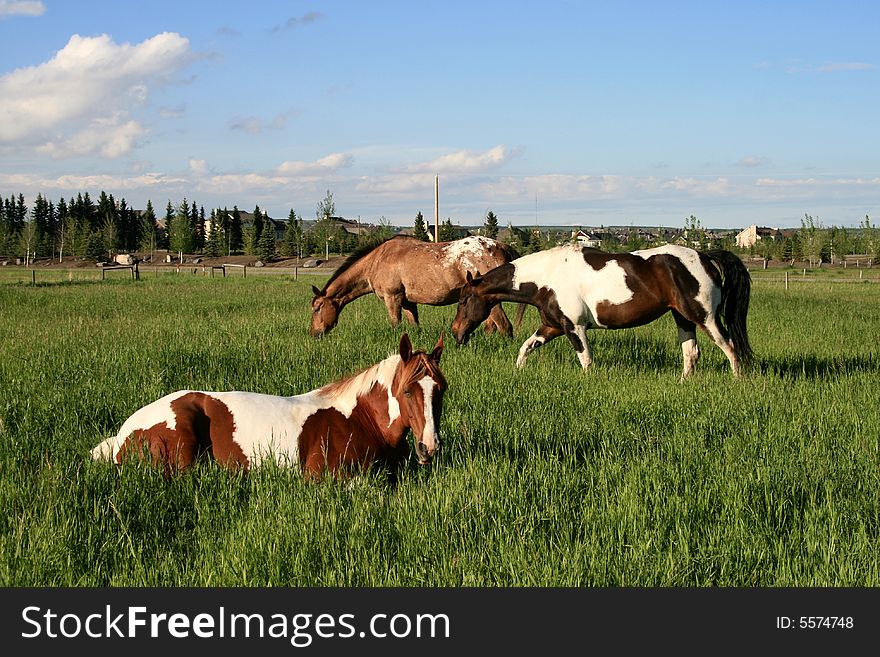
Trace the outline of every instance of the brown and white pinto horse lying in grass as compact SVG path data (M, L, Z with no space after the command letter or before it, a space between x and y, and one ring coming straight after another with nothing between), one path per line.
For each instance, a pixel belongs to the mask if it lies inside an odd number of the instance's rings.
M628 253L611 253L569 245L527 255L476 277L468 275L452 327L457 343L462 345L494 305L504 301L530 304L538 308L543 325L521 346L516 365L522 368L530 352L560 335L568 337L584 370L590 366L593 357L585 334L588 328L620 329L646 324L671 311L676 322L684 363L681 381L691 373L700 355L695 328L700 327L725 354L735 376L752 359L752 352L748 339L746 322L751 284L748 271L736 255L722 250L699 252L689 248L671 245Z
M123 424L118 434L103 441L92 450L92 458L120 463L129 455L144 455L145 450L153 462L164 466L166 474L188 467L205 452L227 467L247 469L265 459L273 459L283 465L298 465L307 475L318 476L324 471L365 469L375 462L394 468L409 455L407 432L413 430L416 456L421 464L429 463L439 446L439 426L446 381L438 366L443 348L442 334L431 354L413 350L409 337L403 334L398 353L353 376L297 396L285 397L237 391L227 392L176 391L136 411Z

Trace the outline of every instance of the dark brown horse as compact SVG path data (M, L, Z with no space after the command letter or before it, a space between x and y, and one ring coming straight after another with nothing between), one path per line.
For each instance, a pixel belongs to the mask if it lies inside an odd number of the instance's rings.
M273 459L283 465L297 465L309 476L319 476L325 469L331 472L365 469L376 461L394 469L408 455L407 431L413 430L416 456L421 464L430 462L439 446L439 426L446 381L438 366L443 347L442 334L431 354L413 350L408 335L402 335L398 353L353 376L297 396L283 397L247 392L176 391L141 408L125 421L117 435L104 440L91 451L94 459L121 462L128 455L140 456L145 450L154 463L164 465L166 474L188 467L204 452L228 467L247 469L265 459Z
M397 236L383 242L356 251L337 269L321 290L313 286L312 312L310 334L317 337L329 332L336 324L341 311L349 302L373 292L385 303L392 325L397 326L403 313L411 323L418 324L417 304L441 306L456 303L468 271L485 271L513 260L518 254L502 242L479 236L469 237L450 242L431 243L404 236ZM485 327L486 332L497 331L508 337L512 336L512 327L502 307L498 305L489 312Z
M620 329L648 323L671 311L676 323L684 361L682 381L691 373L700 355L695 328L700 327L725 354L735 376L752 357L746 323L750 293L750 275L740 259L730 252L721 250L700 252L685 247L669 245L630 253L606 253L595 249L563 246L525 256L476 278L468 274L452 329L458 343L462 345L495 304L506 301L530 304L538 308L543 325L521 346L516 365L522 368L530 352L560 335L565 335L574 347L583 368L587 369L593 360L585 331L590 328Z

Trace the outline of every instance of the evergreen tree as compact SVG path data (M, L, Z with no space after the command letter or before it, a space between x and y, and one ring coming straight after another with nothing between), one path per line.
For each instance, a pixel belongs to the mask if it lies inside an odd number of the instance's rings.
M419 211L415 218L414 223L413 237L422 241L430 241L425 222L422 213Z
M198 233L199 228L198 224L199 220L199 214L197 204L193 201L188 211L191 236L191 243L190 252L195 253L198 249L199 238Z
M175 213L174 208L170 200L167 203L164 220L165 224L164 230L160 234L161 247L170 250L170 235Z
M451 218L447 218L439 227L439 241L444 242L453 241L455 238L455 229L451 221Z
M495 214L491 210L487 213L484 225L484 235L493 239L497 238L498 232L498 220Z
M117 250L116 240L119 233L118 229L115 203L113 199L112 195L107 195L103 189L100 193L97 208L97 225L92 227L92 231L99 233L102 244L102 251L108 255Z
M256 237L255 228L253 223L249 223L243 226L242 231L243 251L245 255L255 255L257 242L256 241Z
M223 242L223 246L222 253L229 255L231 255L230 224L230 216L227 208L225 206L222 211L218 209L217 214L219 223L222 228Z
M267 262L275 256L276 244L276 234L274 224L267 214L262 218L262 229L259 237L257 241L257 255L262 261Z
M207 256L212 257L217 257L225 252L225 245L222 225L219 216L219 211L212 210L210 220L210 225L204 251Z
M243 247L243 230L240 212L236 205L235 205L232 212L229 227L230 234L229 237L229 249L231 253L239 252Z
M255 243L259 243L262 236L263 224L263 216L258 204L256 205L253 214L254 236Z
M205 245L207 239L206 228L206 219L204 206L200 206L199 210L194 239L195 239L195 249L200 252L204 251Z
M177 212L173 217L169 234L169 240L170 248L173 252L185 254L193 252L193 224L188 202L185 198L178 208Z
M302 231L301 220L298 219L293 209L291 208L281 247L281 254L288 257L300 257L302 245Z
M52 246L52 236L49 231L49 220L48 203L42 194L38 193L32 211L31 221L33 224L32 231L34 232L32 250L36 252L38 256L45 256L51 254Z
M155 213L152 204L148 199L145 211L141 214L138 241L139 250L153 252L157 246L157 225Z

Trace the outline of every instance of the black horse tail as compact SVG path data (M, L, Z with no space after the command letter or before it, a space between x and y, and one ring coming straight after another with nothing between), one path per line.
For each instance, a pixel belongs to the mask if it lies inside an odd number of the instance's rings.
M721 301L718 311L721 329L727 332L731 341L736 358L745 367L754 360L754 353L749 343L747 328L747 316L750 298L751 282L750 274L740 258L731 252L724 250L712 250L703 253L711 260L719 266L722 276Z

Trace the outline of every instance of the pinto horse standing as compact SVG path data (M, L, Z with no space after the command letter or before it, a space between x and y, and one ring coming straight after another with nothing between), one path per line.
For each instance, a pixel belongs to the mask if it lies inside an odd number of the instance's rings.
M317 337L329 332L336 324L342 308L355 299L373 292L385 303L392 325L397 326L403 313L411 323L418 324L417 304L449 305L457 302L468 271L488 270L513 260L519 255L505 244L482 236L473 236L450 242L430 243L406 236L396 236L382 242L354 251L334 273L321 290L313 286L312 312L310 334ZM502 307L498 305L489 312L485 328L487 332L497 331L508 337L512 337L512 327Z
M129 454L140 455L146 449L154 463L163 464L167 473L190 466L200 454L207 453L225 466L246 469L269 457L284 465L298 464L307 475L318 476L324 470L365 468L377 461L394 468L408 454L407 431L413 430L416 454L420 463L429 463L439 446L439 425L446 382L438 366L443 347L442 334L431 354L413 350L409 337L403 334L398 353L353 376L298 396L283 397L247 392L214 392L180 391L171 393L137 411L123 423L118 434L103 441L91 451L93 458L121 462Z
M468 273L452 328L458 345L465 343L475 327L497 303L507 301L530 304L538 308L543 325L521 346L516 363L517 367L523 366L530 352L560 335L566 335L576 351L582 367L587 370L593 360L585 331L590 328L620 329L646 324L671 311L676 322L684 363L681 381L691 373L700 355L695 329L699 326L726 355L735 377L752 358L746 323L751 284L749 273L737 255L722 250L699 252L689 248L671 245L626 253L611 253L569 245L531 254L475 277Z

